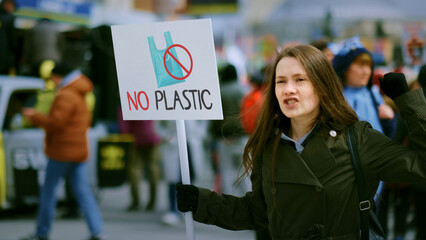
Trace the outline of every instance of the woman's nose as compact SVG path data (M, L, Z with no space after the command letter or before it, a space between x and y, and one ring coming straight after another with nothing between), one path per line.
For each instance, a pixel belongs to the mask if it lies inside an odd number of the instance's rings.
M295 88L294 84L289 82L289 84L288 82L284 88L284 93L287 95L292 94L296 92L296 88Z

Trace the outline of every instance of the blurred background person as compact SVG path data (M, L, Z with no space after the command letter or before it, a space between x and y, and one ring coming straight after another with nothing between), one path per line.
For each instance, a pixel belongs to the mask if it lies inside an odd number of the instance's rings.
M264 92L265 86L264 81L264 76L265 68L260 69L262 70L257 71L249 76L250 84L251 87L250 91L245 94L241 102L241 108L240 112L243 130L244 130L246 134L250 135L254 130L257 122L258 116L261 110L264 99Z
M373 77L374 65L372 57L370 53L363 45L357 36L356 37L346 40L343 47L333 59L332 63L335 70L344 85L343 93L349 104L355 111L360 119L360 120L367 121L373 126L373 128L392 137L391 133L394 129L385 130L382 126L381 120L390 120L394 119L394 112L390 106L385 103L377 85L373 85Z
M130 159L128 170L130 187L131 201L130 205L127 207L127 211L135 211L139 209L141 204L140 195L140 182L142 178L142 173L145 173L146 179L148 180L149 192L149 197L145 209L147 211L155 210L157 195L157 187L160 176L160 169L159 165L161 160L159 148L161 141L160 137L155 130L155 120L123 120L121 107L119 108L118 115L118 124L120 133L128 133L132 134L135 140L134 145L134 155Z
M3 0L0 4L0 74L8 74L12 72L15 66L16 54L15 48L16 49L15 29L14 25L15 21L15 17L13 14L16 8L16 4L14 0Z
M242 156L245 144L249 136L244 131L239 117L242 100L247 91L238 81L238 78L236 68L231 64L227 63L218 69L221 95L221 99L223 111L224 120L214 120L210 121L209 132L216 142L219 166L219 172L221 179L221 189L222 193L233 194L243 194L250 188L250 184L248 180L243 181L241 185L237 186L234 184L237 177L238 170L242 160Z
M40 77L39 69L42 62L46 60L51 60L55 62L58 62L62 60L62 55L65 45L65 39L60 30L59 25L55 22L49 19L45 18L40 18L32 28L28 30L24 43L24 49L22 62L26 67L23 68L23 74L28 75Z
M180 159L177 135L176 121L172 120L159 120L156 125L156 130L161 137L162 141L161 148L163 176L168 189L168 204L167 211L161 218L162 223L167 225L174 226L178 225L181 221L181 213L178 211L176 203L176 184L181 181ZM205 144L207 135L207 121L201 120L185 120L185 128L187 143L189 169L191 182L199 180L205 180L207 173L205 168L206 150Z
M23 109L23 115L31 121L35 125L43 128L45 132L45 152L49 159L46 170L45 179L40 195L39 208L37 218L37 225L35 234L23 239L28 240L41 240L48 239L55 213L56 207L56 189L60 180L64 177L68 178L80 207L84 214L91 236L90 240L95 240L104 239L104 235L103 222L100 211L95 198L90 188L87 173L87 160L89 156L89 145L87 132L90 127L92 119L85 98L87 94L93 91L93 85L89 79L78 70L73 70L70 64L62 63L57 63L52 71L51 77L57 88L57 94L53 102L48 115L41 114L30 108Z
M326 38L320 38L322 39L315 40L310 43L310 44L318 49L324 53L329 61L332 62L333 58L334 58L334 54L330 48L329 49L330 40L329 40Z

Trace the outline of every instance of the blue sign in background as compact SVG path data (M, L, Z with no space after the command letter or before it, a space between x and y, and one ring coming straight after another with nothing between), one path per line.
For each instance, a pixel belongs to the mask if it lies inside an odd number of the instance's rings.
M68 0L16 0L19 8L16 14L21 16L41 18L42 17L50 18L56 20L68 22L73 22L78 23L87 24L88 20L90 16L93 5L93 1L91 0L76 1Z

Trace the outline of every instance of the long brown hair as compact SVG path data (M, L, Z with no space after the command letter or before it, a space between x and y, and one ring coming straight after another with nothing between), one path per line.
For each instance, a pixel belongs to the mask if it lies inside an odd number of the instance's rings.
M275 95L275 82L276 68L279 61L285 57L292 57L297 59L301 63L314 87L319 99L320 111L318 118L324 124L331 128L337 124L347 126L353 125L358 119L357 115L348 104L343 96L342 85L331 64L324 54L314 47L307 45L299 45L294 47L285 49L280 53L269 67L266 74L267 87L265 91L265 97L260 115L255 129L247 143L244 150L242 166L245 169L240 178L249 175L254 165L254 158L260 154L269 138L274 135L276 130L280 132L286 132L290 127L290 119L285 116L280 109L278 101ZM281 136L277 135L278 139Z

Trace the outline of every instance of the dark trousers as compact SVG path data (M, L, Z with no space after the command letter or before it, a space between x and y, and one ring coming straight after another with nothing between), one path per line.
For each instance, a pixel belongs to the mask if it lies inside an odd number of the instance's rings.
M426 191L420 190L414 190L415 213L416 223L416 229L417 233L416 236L416 240L426 240Z
M394 188L387 188L386 186L381 195L380 201L380 206L377 210L377 215L380 223L385 233L388 234L388 216L389 208L394 207L394 219L393 217L394 225L394 236L402 236L406 233L407 223L406 219L409 211L410 199L411 188L407 186L408 187Z

